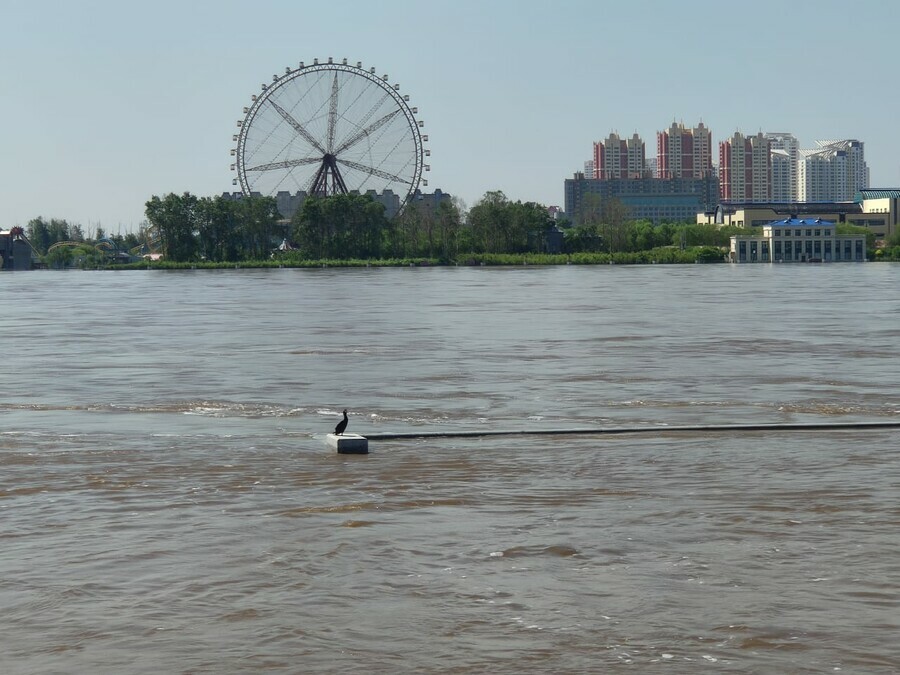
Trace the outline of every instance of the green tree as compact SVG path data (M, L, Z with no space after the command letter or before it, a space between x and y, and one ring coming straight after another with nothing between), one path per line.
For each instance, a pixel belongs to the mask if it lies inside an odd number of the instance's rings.
M146 215L151 224L158 228L163 253L169 259L175 261L190 261L196 257L198 250L196 207L199 199L187 192L180 196L170 193L161 199L155 195L146 204Z
M434 235L436 226L434 213L419 201L414 200L407 204L403 211L395 220L394 236L391 242L391 247L396 254L402 257L425 255L432 256L431 252L434 247Z
M472 208L467 215L471 238L470 242L472 252L505 253L527 252L529 245L529 237L542 231L545 227L547 219L547 211L545 207L533 202L510 202L502 191L489 191Z
M628 226L630 214L628 207L615 197L602 201L600 216L600 232L610 252L625 252L632 249L630 232Z
M721 226L709 223L698 224L694 223L687 223L677 227L670 240L672 244L689 247L698 246L709 246L720 247L729 245L732 234L739 233L746 233L746 229L735 226Z
M604 246L599 226L595 223L574 227L570 227L563 230L564 234L564 245L566 253L576 253L599 252L604 251Z
M851 235L864 235L866 238L866 248L871 251L875 246L875 234L867 227L858 226L847 223L837 223L835 227L836 234Z
M44 260L48 267L55 269L63 269L71 265L73 258L73 249L69 246L59 246L50 251L44 256Z
M73 224L69 226L69 236L70 240L74 241L81 242L85 241L85 237L81 225L77 224Z
M371 259L381 257L386 239L390 238L391 228L384 215L384 207L368 195L340 194L323 198L310 197L295 215L292 222L294 239L304 256L311 259L341 258Z
M196 211L200 254L207 259L215 262L236 261L239 257L239 238L237 230L236 201L220 196L211 199L207 197L201 198L198 202Z
M45 255L53 242L51 241L49 227L42 217L38 217L29 221L26 230L26 236L33 246L41 255Z
M461 226L461 216L458 204L451 201L442 201L438 204L435 215L438 236L437 243L439 257L447 261L456 256L458 251ZM431 251L428 257L433 257Z
M599 194L588 193L584 195L580 203L579 211L575 215L575 220L582 225L599 225L602 221L602 200Z
M90 269L105 266L107 260L105 254L90 243L86 242L74 247L59 247L66 248L71 252L74 263L81 268Z
M458 251L461 226L460 220L459 207L450 200L440 201L435 209L426 205L423 201L415 199L406 205L403 211L394 221L392 231L394 235L391 239L391 247L394 253L403 257L414 256L449 259Z
M49 238L48 248L57 242L74 240L74 238L70 232L69 224L64 220L52 219L51 220L48 226Z
M471 237L470 245L473 252L486 252L490 253L503 252L502 243L502 233L507 230L505 207L510 203L503 191L489 191L473 206L468 215L468 220Z
M630 234L629 238L631 242L630 250L638 251L654 249L657 245L657 228L651 221L643 220L630 223Z
M889 247L895 247L900 246L900 228L896 228L887 239L885 244Z
M244 258L261 260L269 257L274 247L280 242L282 237L278 237L278 242L273 241L280 231L276 224L280 218L276 201L273 197L255 197L251 196L234 202L234 212L240 238L241 254Z

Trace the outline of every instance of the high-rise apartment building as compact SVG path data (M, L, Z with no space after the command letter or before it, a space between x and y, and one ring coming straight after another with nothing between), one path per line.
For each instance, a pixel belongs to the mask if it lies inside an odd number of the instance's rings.
M801 150L798 165L798 199L803 202L852 201L859 191L869 187L869 170L864 158L864 142L853 139L846 140L816 141L817 149Z
M593 177L599 179L639 178L644 175L646 164L646 155L645 144L636 132L629 140L622 139L613 131L604 142L594 142L594 153L593 162L594 170Z
M720 196L723 200L741 202L767 202L771 200L772 171L769 140L761 133L747 138L739 132L735 132L733 136L719 144L719 174Z
M765 134L770 146L772 173L772 192L771 201L776 202L798 202L798 174L799 144L796 138L792 134L781 132L771 132Z
M661 178L704 178L713 174L712 161L712 143L710 130L701 122L694 129L687 129L683 124L673 123L669 129L657 133L657 158L656 177Z

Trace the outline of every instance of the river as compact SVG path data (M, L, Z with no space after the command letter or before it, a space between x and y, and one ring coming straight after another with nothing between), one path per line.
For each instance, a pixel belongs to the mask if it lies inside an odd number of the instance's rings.
M0 337L4 362L0 395L0 670L4 673L604 673L900 673L900 429L657 431L605 436L522 435L373 441L366 456L337 455L323 441L347 407L351 433L437 432L896 421L900 415L900 264L694 265L5 273L0 276Z

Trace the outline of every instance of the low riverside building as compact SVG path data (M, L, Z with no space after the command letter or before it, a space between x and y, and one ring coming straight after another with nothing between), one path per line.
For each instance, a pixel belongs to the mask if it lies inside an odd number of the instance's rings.
M803 219L790 218L763 224L759 234L731 236L729 261L736 263L777 262L864 262L866 250L866 237L862 235L840 235L836 233L836 223L820 219Z
M733 225L740 227L761 227L771 222L785 217L827 220L866 228L872 232L877 240L885 240L897 232L900 225L900 189L865 189L858 193L854 201L836 202L752 202L722 201L716 208L696 213L696 223L701 224Z
M853 223L868 227L874 231L877 238L881 239L889 237L900 229L900 188L871 188L860 190L855 201L861 204L862 212L860 218Z

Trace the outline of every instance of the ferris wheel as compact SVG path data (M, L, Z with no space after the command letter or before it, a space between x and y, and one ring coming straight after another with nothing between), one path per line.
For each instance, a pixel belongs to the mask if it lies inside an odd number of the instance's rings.
M398 84L390 84L388 75L377 76L375 68L364 69L359 61L355 66L329 58L326 63L316 59L310 66L301 62L297 68L286 68L283 74L273 76L271 83L262 85L260 94L251 96L252 104L244 109L244 118L237 123L240 130L232 139L238 144L230 153L237 158L231 168L238 173L233 182L245 195L258 194L274 197L279 191L304 192L308 195L327 196L355 191L383 193L389 190L398 196L401 209L420 185L428 185L422 174L431 169L424 161L431 154L423 145L429 138L420 132L424 123L416 118L417 108L409 106L409 95L401 95Z

